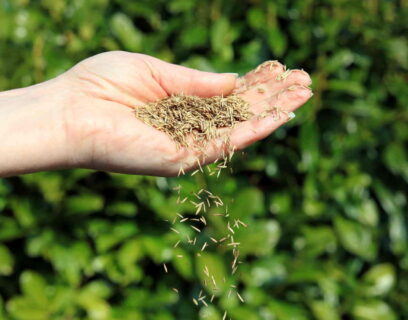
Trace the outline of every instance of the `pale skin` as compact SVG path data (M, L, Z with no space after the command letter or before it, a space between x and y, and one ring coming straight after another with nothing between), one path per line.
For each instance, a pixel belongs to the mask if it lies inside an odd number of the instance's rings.
M266 137L288 120L287 114L302 106L311 97L310 78L306 72L299 70L284 73L284 67L276 62L268 63L238 80L235 75L203 72L168 63L146 55L117 51L100 54L83 61L58 77L34 86L0 93L0 178L46 170L77 168L87 168L121 173L163 176L174 176L178 174L181 166L186 172L197 168L196 158L200 155L185 149L179 149L167 135L143 123L134 116L134 109L143 104L180 93L205 97L230 94L234 91L249 103L253 112L261 116L239 124L232 131L222 133L230 135L232 146L238 150ZM206 164L222 156L222 148L215 142L206 152ZM279 118L264 111L273 108L281 110Z

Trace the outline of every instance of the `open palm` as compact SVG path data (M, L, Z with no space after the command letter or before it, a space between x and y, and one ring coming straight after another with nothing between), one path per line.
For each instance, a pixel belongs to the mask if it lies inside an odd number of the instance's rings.
M305 103L311 95L309 76L303 71L295 70L290 73L286 72L281 64L275 62L267 63L237 80L234 75L203 72L171 64L149 56L125 52L109 52L94 56L81 62L63 75L69 84L72 94L70 106L66 110L67 132L76 149L73 159L77 166L116 172L168 176L176 175L181 166L187 170L193 169L196 165L196 155L187 150L180 150L167 135L143 123L134 116L134 109L146 103L180 93L205 97L230 94L233 90L251 104L251 110L257 115L272 107L282 112L273 116L257 117L236 126L231 133L231 142L238 150L265 137L287 121L287 112L293 111ZM212 148L206 160L211 161L220 156L222 149Z

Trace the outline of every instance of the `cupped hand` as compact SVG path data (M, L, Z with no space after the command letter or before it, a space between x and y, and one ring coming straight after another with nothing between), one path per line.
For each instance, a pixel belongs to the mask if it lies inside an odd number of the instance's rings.
M176 144L165 134L145 124L135 117L133 109L146 103L180 93L205 97L235 93L251 104L251 109L257 116L250 120L239 124L230 132L231 142L236 149L242 149L250 144L267 136L288 120L288 114L303 105L311 96L311 91L308 87L312 81L305 71L297 70L287 71L279 62L267 62L238 80L234 74L222 74L203 72L168 63L146 55L124 52L107 52L84 60L61 76L60 80L69 88L70 95L69 104L64 107L64 119L67 141L70 148L69 167L82 167L115 172L167 176L177 175L181 166L185 171L195 169L197 156L196 152L177 148ZM207 163L221 156L222 148L212 147L207 155Z

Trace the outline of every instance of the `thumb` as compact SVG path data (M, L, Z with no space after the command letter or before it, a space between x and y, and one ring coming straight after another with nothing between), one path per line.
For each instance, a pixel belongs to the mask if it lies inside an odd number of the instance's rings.
M209 97L217 95L228 95L233 91L238 74L232 73L221 73L205 72L165 62L161 60L152 57L148 57L148 64L153 76L161 86L167 93L168 95L179 94L194 95L204 97Z

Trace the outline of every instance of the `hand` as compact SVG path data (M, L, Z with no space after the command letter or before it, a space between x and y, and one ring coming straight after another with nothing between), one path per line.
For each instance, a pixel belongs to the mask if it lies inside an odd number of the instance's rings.
M48 93L53 85L55 95L64 97L64 103L50 113L59 113L59 120L53 126L63 129L59 135L54 127L55 138L47 141L53 145L57 160L47 166L51 168L66 167L81 167L118 172L167 176L177 175L181 165L186 171L196 167L196 155L186 150L178 150L174 142L163 133L144 124L134 116L133 108L177 93L201 96L228 95L235 89L250 104L253 111L258 114L268 107L279 106L283 115L278 121L271 116L241 123L231 133L231 143L240 149L268 135L287 120L285 113L297 109L309 99L311 92L307 87L310 83L310 77L304 72L298 70L286 75L286 79L277 80L278 76L283 74L284 70L283 66L277 63L266 65L256 72L252 72L237 81L234 75L202 72L167 63L145 55L123 52L108 52L86 59L50 83L48 91L45 84L41 89ZM220 156L221 149L213 148L208 157L208 162ZM44 127L50 121L45 116ZM46 167L40 165L36 168Z

